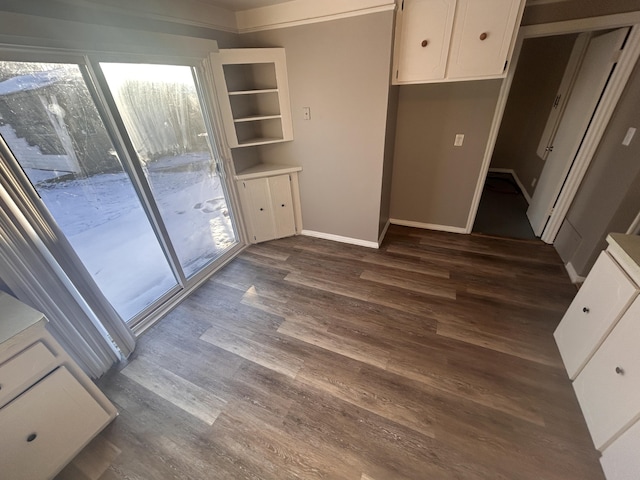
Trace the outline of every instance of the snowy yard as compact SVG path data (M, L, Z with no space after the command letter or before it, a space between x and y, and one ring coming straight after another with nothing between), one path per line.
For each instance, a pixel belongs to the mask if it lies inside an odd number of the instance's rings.
M126 321L177 284L176 280L162 251L130 181L125 173L95 175L66 181L40 182L35 186L44 202L80 258L107 298ZM146 172L163 220L186 275L190 276L220 255L236 241L220 179L210 170L209 153L194 153L160 159ZM35 172L28 173L35 181Z

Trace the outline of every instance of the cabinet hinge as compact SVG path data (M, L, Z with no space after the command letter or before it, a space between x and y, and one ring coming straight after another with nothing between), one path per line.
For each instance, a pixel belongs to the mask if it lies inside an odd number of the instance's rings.
M553 215L554 211L554 207L552 207L548 212L548 216L549 216Z
M399 75L399 69L397 69L396 72L396 79L398 79Z
M404 0L402 1L401 10L404 10Z
M558 107L559 105L560 100L562 95L560 94L558 94L555 99L554 102L553 107L554 109Z
M504 65L503 72L507 70L508 62L508 60L506 60Z
M243 188L247 189L246 188L246 183L244 182L242 182L243 186Z

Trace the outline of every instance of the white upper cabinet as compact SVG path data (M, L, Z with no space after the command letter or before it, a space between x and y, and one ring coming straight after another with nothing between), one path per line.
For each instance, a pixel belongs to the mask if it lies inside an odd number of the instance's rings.
M393 84L404 84L496 78L504 77L516 37L517 29L524 7L524 0L402 0L399 6L396 22L396 32L394 52L394 69L392 78Z
M397 18L394 60L395 81L399 83L420 81L425 78L436 79L443 79L445 75L446 65L449 48L455 10L455 0L405 0L404 7L399 9Z

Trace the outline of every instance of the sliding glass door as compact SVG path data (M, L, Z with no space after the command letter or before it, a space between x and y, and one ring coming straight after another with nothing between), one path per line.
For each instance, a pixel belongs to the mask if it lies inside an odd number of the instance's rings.
M145 314L192 285L215 266L215 261L235 246L238 242L226 189L216 167L216 150L193 66L101 63L105 76L100 80L91 76L91 68L85 64L2 61L0 65L0 133L25 178L25 188L33 188L52 222L51 227L63 234L103 295L125 321L139 320ZM102 93L98 87L105 78L108 84ZM96 102L100 98L112 98L113 102Z
M213 151L194 77L192 67L172 65L113 63L100 63L111 93L157 204L182 268L187 277L191 277L233 245L236 239L223 184L217 172Z

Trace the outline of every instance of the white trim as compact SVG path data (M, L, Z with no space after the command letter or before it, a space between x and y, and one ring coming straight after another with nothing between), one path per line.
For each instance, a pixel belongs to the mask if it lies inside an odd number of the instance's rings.
M565 268L571 280L571 282L575 284L582 283L585 281L586 277L585 277L578 275L574 267L571 262L570 262L565 265Z
M579 33L588 31L624 27L640 23L640 11L631 12L595 17L584 18L564 21L551 23L523 26L520 29L520 35L524 38L529 38L542 37L563 34Z
M502 168L489 168L489 172L500 173L506 173L511 175L517 184L521 191L524 197L528 204L532 203L531 202L531 198L530 196L524 187L517 174L514 169Z
M637 26L633 26L629 39L615 70L582 145L570 174L571 185L568 178L552 215L541 238L548 243L553 243L562 222L574 197L601 138L640 53L640 40ZM465 233L471 233L476 216L484 184L491 160L516 69L522 45L525 38L530 38L572 33L601 29L614 28L640 24L640 11L597 17L521 27L518 36L512 59L509 66L507 75L501 87L480 173L470 211ZM579 161L585 164L579 165Z
M640 234L640 211L625 234L636 235Z
M462 234L467 233L466 228L458 227L436 224L426 223L411 221L396 219L390 219L390 223L394 225L404 226L423 229L439 231L454 233L460 233Z
M382 243L383 242L389 227L390 227L391 223L390 218L386 223L379 237L378 242L378 249Z
M307 230L302 230L301 235L328 240L360 246L371 248L378 249L379 247L378 243L370 241L354 238L341 236L327 233Z
M395 10L395 2L391 0L293 0L285 3L236 12L236 20L238 32L244 33L303 25L352 17L362 15Z

